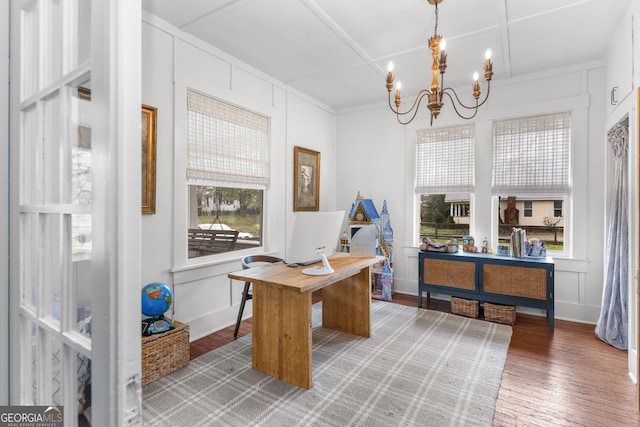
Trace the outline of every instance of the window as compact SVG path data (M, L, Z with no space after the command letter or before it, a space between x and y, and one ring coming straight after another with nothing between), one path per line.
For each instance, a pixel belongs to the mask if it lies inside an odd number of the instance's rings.
M511 228L515 225L525 229L528 237L535 237L543 241L549 250L564 252L564 230L568 219L563 217L562 206L563 202L569 195L570 187L569 172L570 168L571 134L570 112L552 114L494 122L493 178L492 191L500 199L499 232L499 241L507 244ZM524 210L520 218L520 209Z
M561 217L563 216L562 209L562 201L560 200L558 201L554 201L554 211L553 216L556 217Z
M474 125L456 127L424 130L417 132L416 161L416 192L420 206L419 239L427 237L441 241L446 241L452 238L459 238L469 234L469 227L471 210L470 203L470 194L474 189Z
M269 121L266 117L188 90L188 128L187 179L189 187L189 224L187 236L188 240L189 258L198 257L262 246L262 230L264 193L269 183L269 162L268 157Z

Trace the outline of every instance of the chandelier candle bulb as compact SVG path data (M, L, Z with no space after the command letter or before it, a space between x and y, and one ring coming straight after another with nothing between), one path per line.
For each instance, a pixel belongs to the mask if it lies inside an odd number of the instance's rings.
M388 73L386 79L386 86L389 93L390 95L390 93L393 88L394 81L393 70L393 63L390 61L388 64Z
M476 100L479 98L480 94L480 88L478 80L479 76L478 72L476 70L473 75L474 84L473 85L473 96Z
M486 57L484 69L485 70L484 74L485 80L490 81L492 77L493 72L492 71L491 55L492 55L491 49L487 49L485 53L485 59Z
M396 107L399 107L401 103L401 82L398 82L397 87L397 89L395 97L395 101Z

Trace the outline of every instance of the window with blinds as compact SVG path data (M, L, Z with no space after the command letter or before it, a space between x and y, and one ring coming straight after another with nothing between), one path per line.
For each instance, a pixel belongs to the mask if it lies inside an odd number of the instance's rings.
M443 242L453 238L459 238L469 234L469 226L471 210L470 195L474 188L474 146L475 138L473 125L461 126L418 131L416 137L416 179L415 192L419 195L420 211L420 240L426 237Z
M547 250L557 253L566 253L564 229L568 226L568 219L563 216L562 207L570 192L571 116L569 112L565 112L498 121L494 123L493 142L493 169L492 192L500 199L499 230L499 242L508 243L511 230L515 226L525 230L528 238L536 238L545 243Z
M468 193L472 191L474 186L474 125L466 125L455 127L417 131L416 162L416 183L415 192L419 194L454 193Z
M269 156L269 118L192 91L187 91L187 102L188 129L187 138L187 164L186 175L189 188L189 201L188 254L189 258L213 255L261 246L264 198L264 193L269 185L270 167Z
M188 108L188 155L187 178L190 183L225 184L250 186L254 188L267 189L269 182L269 165L268 152L269 122L268 118L246 110L217 100L189 90L187 94Z
M567 112L499 121L494 123L493 176L492 190L495 195L542 194L566 194L569 190L569 176L571 133L570 113Z

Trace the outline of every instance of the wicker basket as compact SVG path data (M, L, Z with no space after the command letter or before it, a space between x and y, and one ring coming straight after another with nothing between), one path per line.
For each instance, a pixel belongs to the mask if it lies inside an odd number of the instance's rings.
M190 358L189 331L189 326L176 321L174 329L163 333L142 337L142 384L144 385L154 381L187 365Z
M516 322L516 307L511 305L503 305L493 304L486 302L484 304L484 316L485 320L500 323L512 325Z
M479 311L479 302L475 300L469 300L455 297L451 297L451 310L453 314L457 314L473 318L477 318Z

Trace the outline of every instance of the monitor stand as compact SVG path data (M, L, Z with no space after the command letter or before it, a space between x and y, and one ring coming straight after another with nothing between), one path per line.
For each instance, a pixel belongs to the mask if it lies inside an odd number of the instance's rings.
M334 273L334 269L331 267L327 258L324 254L321 254L322 266L317 266L304 269L302 271L303 274L315 276L324 275L328 275Z

